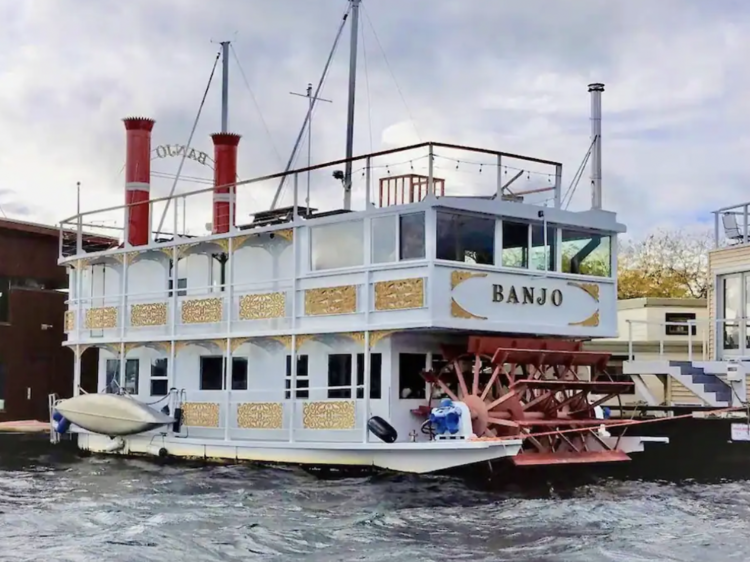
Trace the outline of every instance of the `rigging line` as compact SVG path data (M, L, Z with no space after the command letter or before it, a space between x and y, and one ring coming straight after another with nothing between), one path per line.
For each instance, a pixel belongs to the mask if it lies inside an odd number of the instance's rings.
M364 66L366 90L367 102L368 125L369 139L370 153L374 152L373 146L372 123L371 106L370 87L368 67L367 58L367 54L364 29L362 31L362 49Z
M344 14L339 28L335 38L333 46L330 52L317 87L307 111L306 116L301 129L296 140L292 153L288 161L282 177L271 204L271 210L274 210L277 204L287 176L295 159L297 151L304 135L324 82L344 28L350 12L351 5L349 4Z
M566 199L568 199L568 201L563 208L566 209L570 205L571 201L584 170L592 151L593 146L597 139L596 136L591 142L591 143L569 186L561 200L561 208Z
M188 147L190 146L200 118L215 72L218 63L222 52L220 49L217 53L198 111L186 145ZM160 233L175 190L180 177L181 172L188 153L186 149L182 155L178 169L162 214L158 227L156 231ZM173 236L177 235L176 231Z
M371 29L376 42L380 50L390 74L395 84L397 90L408 115L413 128L417 137L418 142L422 142L421 137L417 128L416 123L411 112L401 89L389 62L385 52L379 39L364 3L361 6L361 7Z
M251 88L248 80L233 45L230 43L230 49L237 65L242 79L246 87L257 110L266 133L270 139L271 145L277 158L279 164L280 166L283 160L275 143L272 135L255 96Z

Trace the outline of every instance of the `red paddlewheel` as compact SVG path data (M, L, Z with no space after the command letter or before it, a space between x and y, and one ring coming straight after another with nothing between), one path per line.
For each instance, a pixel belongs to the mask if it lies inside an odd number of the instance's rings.
M523 451L513 460L518 465L536 465L622 461L630 458L599 434L600 426L609 421L595 418L594 407L626 392L632 391L634 382L598 381L606 366L610 354L581 351L581 343L555 340L471 337L469 343L469 353L458 354L447 346L442 349L447 363L438 373L426 372L423 377L433 386L429 406L435 403L435 394L465 403L471 412L473 430L477 438L524 437ZM591 381L579 379L579 368L591 373ZM594 402L590 398L591 393L598 395Z

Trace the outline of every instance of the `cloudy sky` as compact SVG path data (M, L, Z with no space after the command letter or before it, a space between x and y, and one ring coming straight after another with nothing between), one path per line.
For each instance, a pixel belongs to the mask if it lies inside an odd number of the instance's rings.
M617 212L635 236L657 225L695 225L715 207L750 200L750 135L750 73L743 59L750 50L749 9L741 0L617 0L463 0L363 0L355 141L356 154L428 140L476 146L563 161L566 188L590 144L588 82L604 81L604 207ZM131 114L155 118L154 144L186 143L219 46L210 42L231 38L239 63L231 61L231 130L242 135L239 175L246 178L282 170L305 115L306 101L288 94L317 82L347 4L346 0L27 0L0 4L4 28L0 69L0 208L10 217L53 223L75 213L75 182L81 181L85 211L123 202L124 131L120 119ZM344 156L349 29L345 30L322 94L335 103L319 105L314 118L313 161L318 162ZM446 178L446 192L477 191L494 180L493 158L443 152L436 173ZM220 98L218 78L209 94L192 146L211 153L209 134L219 129ZM328 172L313 179L312 206L332 207L341 197ZM264 183L245 190L241 215L269 206L275 187ZM424 157L408 156L375 171L376 176L426 170ZM585 209L591 198L585 176L570 207ZM516 183L520 189L548 185L547 175L525 175ZM154 160L154 172L173 175L179 160ZM166 196L172 181L155 176L151 194ZM211 170L189 162L182 173L210 179ZM196 183L177 186L182 191L203 187ZM305 165L306 148L296 163ZM287 188L282 203L292 202Z

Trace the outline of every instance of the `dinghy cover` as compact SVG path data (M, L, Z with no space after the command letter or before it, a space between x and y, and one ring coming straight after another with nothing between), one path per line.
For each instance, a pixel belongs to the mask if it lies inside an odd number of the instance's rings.
M111 394L83 394L63 401L56 405L55 409L73 424L90 432L110 436L126 436L145 432L165 425L174 423L174 419L128 396Z

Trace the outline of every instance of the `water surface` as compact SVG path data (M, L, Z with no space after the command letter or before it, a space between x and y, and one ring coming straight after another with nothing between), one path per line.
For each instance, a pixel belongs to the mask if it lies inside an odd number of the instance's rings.
M542 488L531 493L509 492L448 477L377 476L325 479L295 468L280 469L245 466L162 466L145 461L110 458L77 458L37 440L0 435L0 561L118 561L322 561L487 561L711 561L749 560L750 536L750 482L737 482L709 485L604 481L568 489Z

